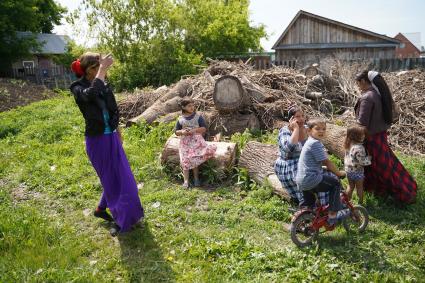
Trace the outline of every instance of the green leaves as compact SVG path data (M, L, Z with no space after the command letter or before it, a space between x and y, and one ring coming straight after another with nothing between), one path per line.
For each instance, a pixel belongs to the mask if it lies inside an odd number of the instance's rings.
M77 23L76 18L86 18L94 37L98 37L100 47L111 51L119 61L111 71L110 77L118 90L150 85L157 86L174 82L184 75L196 73L198 67L206 57L216 57L223 54L234 53L238 54L253 50L257 51L261 49L260 39L266 35L264 26L254 27L250 24L248 9L249 1L245 0L234 1L192 0L179 1L165 0L133 0L129 1L119 0L101 1L83 0L86 10L80 13L75 13L71 21Z
M27 55L31 48L38 47L33 37L23 38L18 38L15 32L18 32L51 33L55 25L61 24L62 15L67 11L53 0L22 0L18 1L12 0L2 0L0 3L0 60L3 68L8 67L8 64L21 57Z

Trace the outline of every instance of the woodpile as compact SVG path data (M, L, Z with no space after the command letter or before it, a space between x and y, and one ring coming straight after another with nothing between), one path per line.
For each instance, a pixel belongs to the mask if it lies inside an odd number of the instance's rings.
M391 90L395 101L399 109L399 120L391 127L389 135L391 144L398 150L408 154L420 155L425 156L425 71L416 70L408 71L389 73L383 75Z
M133 95L127 95L119 104L120 113L125 119L124 123L129 125L144 120L148 123L161 123L175 120L179 114L178 101L185 96L193 98L198 110L204 115L208 125L208 134L212 136L218 133L229 135L249 129L273 129L282 125L286 119L287 110L294 104L301 106L309 117L322 117L339 125L346 126L354 122L353 107L360 94L354 82L354 75L367 67L363 65L349 65L336 61L332 63L328 73L319 69L309 68L300 71L280 66L265 70L255 70L247 64L212 60L207 68L197 75L189 76L169 88L164 86L156 90L140 91ZM391 129L390 141L396 149L408 153L425 154L425 126L424 108L425 72L418 70L399 73L387 73L383 74L393 92L394 98L401 110L400 119ZM339 155L340 149L331 146ZM343 128L338 134L344 135Z

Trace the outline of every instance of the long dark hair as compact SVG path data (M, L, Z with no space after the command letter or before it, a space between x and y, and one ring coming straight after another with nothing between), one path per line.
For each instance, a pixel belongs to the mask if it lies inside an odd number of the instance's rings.
M381 99L383 116L384 120L387 124L392 124L393 122L393 118L394 100L393 100L391 92L386 82L383 77L379 74L376 75L372 81L369 80L368 75L369 71L363 71L363 72L356 76L356 80L359 81L363 80L376 86L379 92Z

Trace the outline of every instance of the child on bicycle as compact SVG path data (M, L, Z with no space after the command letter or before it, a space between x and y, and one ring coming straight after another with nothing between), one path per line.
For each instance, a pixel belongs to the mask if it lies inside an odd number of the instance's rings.
M333 162L329 160L326 152L324 146L320 141L325 137L326 129L326 122L321 119L313 119L307 122L307 131L309 136L302 149L298 165L298 169L296 177L296 182L303 195L303 200L299 206L313 207L315 203L315 193L322 192L329 192L329 206L328 223L332 225L350 215L349 209L342 209L339 188L340 183L338 179L332 177L324 174L322 165L326 166L329 171L339 177L345 177L345 171L339 171Z
M363 145L366 133L366 129L362 126L358 125L353 125L348 128L346 137L344 142L345 152L344 164L347 175L348 182L347 193L349 199L351 199L354 189L356 189L360 205L363 201L363 192L364 170L364 166L371 165L371 157L367 156L365 148Z

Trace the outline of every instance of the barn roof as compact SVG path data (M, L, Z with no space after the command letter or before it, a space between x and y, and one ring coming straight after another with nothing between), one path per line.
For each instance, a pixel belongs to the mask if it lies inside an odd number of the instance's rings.
M398 39L402 42L408 43L412 45L411 46L415 49L416 49L416 51L420 53L421 51L418 47L409 40L404 34L400 33L398 33L394 38Z
M397 45L401 42L393 38L387 36L353 26L337 21L317 15L301 10L300 10L287 27L273 46L272 49L280 49L279 44L298 19L303 15L317 19L322 21L340 26L358 32L381 39L392 46ZM334 48L339 44L327 44L329 45L323 44L303 44L296 47L297 49L301 48ZM375 43L376 46L366 46L369 47L385 47L381 44ZM344 47L351 47L344 43ZM321 47L319 46L324 45L326 47ZM316 47L312 47L313 45L317 45ZM288 49L288 46L283 48ZM363 43L362 47L365 46ZM307 47L307 45L311 46Z
M36 54L64 54L67 50L67 46L69 39L67 36L60 35L54 34L39 33L23 32L18 32L18 37L24 37L35 36L36 40L40 45L40 50L30 52Z

